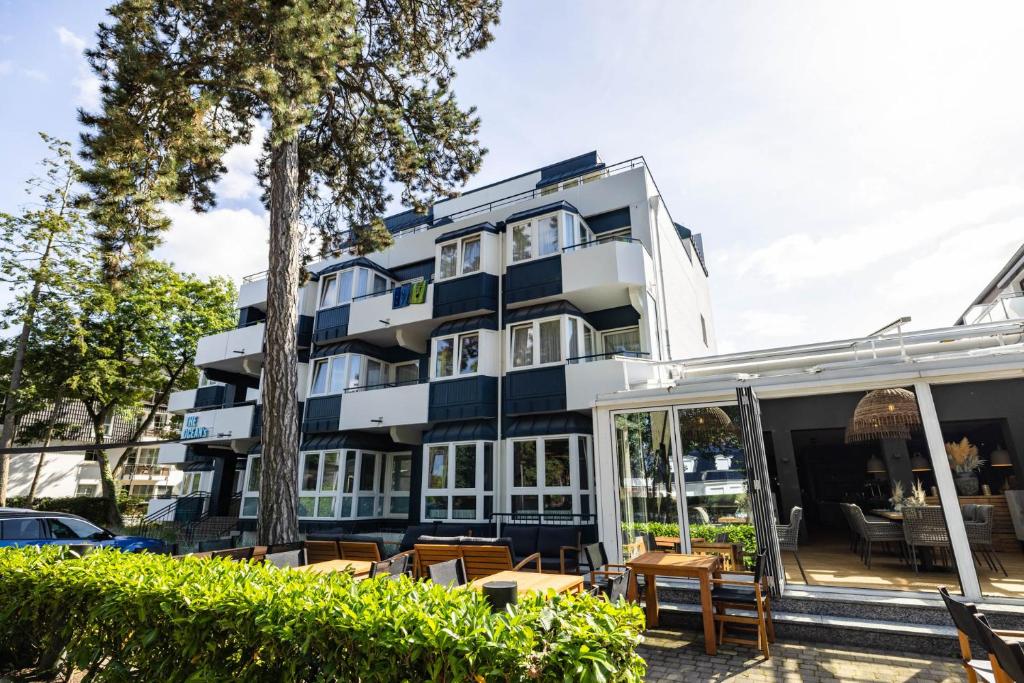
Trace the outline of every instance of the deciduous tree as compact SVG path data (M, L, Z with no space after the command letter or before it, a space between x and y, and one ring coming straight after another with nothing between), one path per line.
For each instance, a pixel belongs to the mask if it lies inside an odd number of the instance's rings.
M133 260L156 244L168 221L159 211L160 202L189 200L197 211L210 208L215 202L214 184L224 171L222 159L229 146L249 141L256 119L269 125L262 171L270 217L268 290L263 389L263 467L258 537L261 543L292 541L297 537L296 494L298 440L295 334L303 223L319 231L325 249L338 247L340 221L356 226L354 243L363 254L385 246L391 238L379 220L391 198L387 186L399 186L403 203L421 210L435 197L450 195L477 170L483 151L476 140L479 124L473 110L460 108L452 91L453 62L482 48L492 39L491 26L497 22L500 0L245 0L225 3L200 0L121 0L108 11L113 21L99 26L97 47L87 54L102 83L102 112L80 116L91 131L85 135L93 216L100 226L108 279L115 282L131 270Z

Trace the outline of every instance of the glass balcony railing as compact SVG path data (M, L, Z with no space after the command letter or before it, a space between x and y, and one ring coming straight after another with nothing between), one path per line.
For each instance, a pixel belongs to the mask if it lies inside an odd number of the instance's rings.
M964 323L969 324L977 324L1010 320L1024 319L1024 292L1012 292L1001 296L992 302L972 307L964 317Z

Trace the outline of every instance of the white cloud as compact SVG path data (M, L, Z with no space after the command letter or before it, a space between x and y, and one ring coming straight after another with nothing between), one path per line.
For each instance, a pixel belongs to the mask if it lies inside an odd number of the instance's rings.
M32 68L25 68L20 70L20 73L27 78L40 82L47 82L49 79L47 74L40 70Z
M61 44L71 47L78 52L82 52L86 46L86 41L65 27L61 26L56 29Z
M218 198L239 200L259 197L261 190L255 175L257 167L257 161L262 151L262 144L267 132L266 128L257 121L254 127L250 143L245 145L236 145L228 150L224 157L224 161L227 171L215 188Z
M162 208L173 223L162 244L155 252L156 257L173 262L178 269L206 277L217 275L230 277L238 284L243 276L264 270L267 262L268 219L265 212L258 213L245 209L216 209L202 214L194 212L184 204L166 205Z
M0 61L0 76L8 75L12 72L13 68L12 62L8 60L3 60L5 61Z
M56 30L60 43L76 52L79 58L79 63L77 69L77 74L71 81L77 90L76 104L87 110L98 110L101 103L100 80L92 71L82 52L83 52L87 44L85 40L61 25Z

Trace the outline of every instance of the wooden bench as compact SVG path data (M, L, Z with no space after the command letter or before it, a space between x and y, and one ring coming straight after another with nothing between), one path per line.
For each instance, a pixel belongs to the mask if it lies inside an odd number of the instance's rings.
M425 576L430 565L454 559L462 559L469 580L486 577L502 571L519 570L532 564L537 572L542 571L540 553L533 553L514 565L510 549L506 545L444 544L415 544L414 549L418 576Z

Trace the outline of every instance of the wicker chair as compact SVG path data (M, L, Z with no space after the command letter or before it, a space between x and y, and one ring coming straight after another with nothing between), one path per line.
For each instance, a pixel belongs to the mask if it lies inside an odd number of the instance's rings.
M992 538L994 523L994 507L990 505L976 505L974 512L974 521L965 521L965 526L971 550L976 562L981 566L978 557L979 553L983 556L989 568L994 571L998 569L1008 576L1005 568L994 548Z
M947 557L951 555L951 546L942 511L941 506L916 506L903 508L903 526L904 540L909 550L910 560L915 572L918 573L918 548L933 548L939 550L945 564Z
M850 548L851 552L857 551L861 542L860 531L855 518L852 512L852 508L859 507L850 503L840 503L840 509L847 523L850 533Z
M802 508L798 506L794 506L791 510L789 525L776 525L777 534L779 539L780 550L784 551L788 551L793 553L805 584L809 583L799 557L798 547L800 527L802 519Z
M863 545L861 553L861 559L869 569L871 568L873 543L879 542L884 544L891 543L901 544L904 539L904 533L901 525L890 521L868 521L860 508L856 505L852 505L849 512L863 541Z

